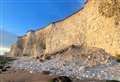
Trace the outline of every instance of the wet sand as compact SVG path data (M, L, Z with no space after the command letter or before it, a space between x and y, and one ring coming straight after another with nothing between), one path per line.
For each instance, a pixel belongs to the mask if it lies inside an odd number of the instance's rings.
M27 71L21 70L10 70L5 72L4 72L0 74L0 82L50 82L50 80L55 76L50 76L46 74L38 73L31 73Z

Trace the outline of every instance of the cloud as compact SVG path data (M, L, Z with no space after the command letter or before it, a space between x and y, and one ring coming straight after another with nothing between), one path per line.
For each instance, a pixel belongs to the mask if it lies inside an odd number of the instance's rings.
M0 55L4 55L4 53L10 51L10 49L11 45L15 43L17 35L14 34L1 29L0 30Z
M5 52L9 52L10 50L10 48L4 47L0 47L0 55L4 55Z

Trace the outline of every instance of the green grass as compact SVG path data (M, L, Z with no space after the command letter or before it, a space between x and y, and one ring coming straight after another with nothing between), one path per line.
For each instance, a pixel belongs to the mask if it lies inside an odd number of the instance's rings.
M0 67L3 68L8 62L8 61L4 59L0 59Z
M9 61L4 60L0 60L0 64L3 65L7 63Z
M52 80L50 80L50 82L55 82Z
M120 82L120 81L114 80L108 80L105 82Z
M0 67L3 67L11 61L15 60L15 59L8 57L0 56Z

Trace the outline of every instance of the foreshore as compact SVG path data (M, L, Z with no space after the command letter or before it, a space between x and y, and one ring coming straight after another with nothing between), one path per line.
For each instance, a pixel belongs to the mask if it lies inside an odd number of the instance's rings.
M54 77L52 76L47 75L40 73L30 73L29 71L21 70L16 70L12 69L10 70L9 70L0 74L0 82L48 82Z
M118 63L112 63L107 65L103 65L94 67L86 67L78 64L77 61L73 61L69 63L64 61L60 61L61 56L57 56L53 59L44 61L45 62L40 62L40 61L34 58L30 57L20 57L14 58L12 59L16 59L8 64L12 68L7 69L4 72L0 73L0 82L50 82L54 77L61 76L67 76L71 78L73 82L89 82L89 80L94 80L91 82L106 82L106 80L120 80L119 78L120 74L120 64ZM48 74L43 71L49 72Z

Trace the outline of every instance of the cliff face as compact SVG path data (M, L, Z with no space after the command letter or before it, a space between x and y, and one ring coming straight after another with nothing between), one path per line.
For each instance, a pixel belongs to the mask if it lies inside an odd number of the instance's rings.
M26 35L26 36L21 37L13 46L11 49L11 55L17 55L21 56L23 55L38 56L42 57L49 56L66 48L72 45L87 48L91 47L102 48L109 53L113 54L114 56L118 54L120 54L120 0L88 0L88 1L84 7L83 9L69 17L66 18L66 19L55 22L49 25L43 29L35 31L36 32L28 32ZM23 43L19 45L18 46L19 43ZM18 47L21 46L21 48Z

